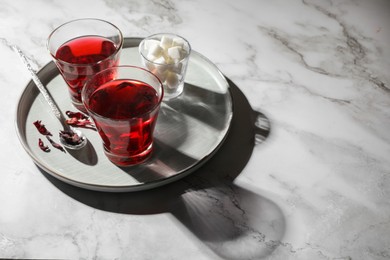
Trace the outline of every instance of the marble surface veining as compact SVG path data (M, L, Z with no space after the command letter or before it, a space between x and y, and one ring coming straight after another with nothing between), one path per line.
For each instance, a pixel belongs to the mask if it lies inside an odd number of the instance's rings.
M0 121L0 258L59 259L366 259L390 259L390 17L390 2L385 0L292 0L190 1L154 0L150 1L122 0L50 1L0 0L0 79L2 87ZM62 183L38 168L21 146L15 131L15 110L21 93L29 80L29 75L9 45L16 44L25 52L35 68L40 69L51 60L45 46L47 37L54 28L67 21L84 17L95 17L107 20L117 25L126 37L140 37L159 32L174 32L187 38L194 49L214 62L230 81L237 106L231 131L223 146L208 163L193 174L175 183L145 192L116 194L87 191Z

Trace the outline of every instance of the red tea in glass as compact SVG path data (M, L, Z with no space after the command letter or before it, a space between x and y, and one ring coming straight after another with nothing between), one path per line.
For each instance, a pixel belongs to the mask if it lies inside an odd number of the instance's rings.
M69 90L71 95L71 99L80 102L81 100L81 91L88 77L104 69L118 65L118 60L116 55L114 55L116 48L114 43L106 38L93 36L86 36L74 39L60 46L56 53L55 58L62 61L58 65L58 66L63 77L69 86Z
M153 145L153 134L163 94L162 84L157 77L148 71L141 68L129 66L120 66L105 70L95 75L87 82L82 94L84 105L90 115L94 120L99 133L102 139L105 153L110 160L114 163L121 166L131 165L140 163L146 160L151 154Z
M123 42L123 38L121 33L117 27L105 21L96 19L79 19L65 24L55 29L49 37L48 44L48 48L60 72L67 84L72 102L79 109L84 110L81 100L81 91L86 81L93 75L102 70L118 65L120 52Z

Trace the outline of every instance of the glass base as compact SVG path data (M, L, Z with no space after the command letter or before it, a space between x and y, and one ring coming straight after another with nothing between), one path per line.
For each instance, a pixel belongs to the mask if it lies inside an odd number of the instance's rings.
M144 151L136 155L127 155L129 156L122 155L118 155L111 152L104 148L104 152L108 159L113 163L118 166L130 166L137 165L143 163L151 156L153 148L153 143Z
M173 89L167 88L169 87L164 86L164 92L163 101L168 101L177 97L181 95L184 89L184 82L183 82L177 86L177 87Z

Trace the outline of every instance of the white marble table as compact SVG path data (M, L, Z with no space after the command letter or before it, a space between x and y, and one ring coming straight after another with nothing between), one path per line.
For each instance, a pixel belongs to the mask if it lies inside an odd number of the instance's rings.
M317 0L265 1L261 0L195 1L146 1L124 0L54 1L0 0L0 77L1 81L0 146L0 258L97 259L390 259L390 32L390 1L327 1ZM38 70L51 60L45 46L46 38L54 28L67 21L83 17L95 17L107 20L117 25L126 37L142 37L159 32L172 32L187 37L194 49L209 58L230 80L236 107L231 132L218 153L198 171L175 183L149 191L119 194L92 192L65 184L37 168L20 144L15 129L15 109L22 91L29 81L29 75L9 46L17 43Z

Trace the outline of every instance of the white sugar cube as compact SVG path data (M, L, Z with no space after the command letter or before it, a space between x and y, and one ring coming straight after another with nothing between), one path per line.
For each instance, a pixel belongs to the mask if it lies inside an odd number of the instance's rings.
M146 58L148 59L146 60L153 61L157 59L157 57L153 55L148 53Z
M190 51L190 46L186 44L185 43L182 47L182 49L186 56Z
M149 40L145 40L144 45L144 50L147 50L151 49L154 45L158 45L161 43L158 40L150 39Z
M176 88L179 82L179 78L177 74L169 71L166 76L165 85L169 88L171 89Z
M160 64L156 64L155 67L157 73L165 73L168 69L166 65L165 64L161 64L160 66Z
M174 60L178 60L181 59L181 53L182 47L178 46L173 46L175 47L171 47L167 50L168 56Z
M165 60L166 60L166 64L169 65L175 64L174 63L178 60L172 59L172 58L168 56Z
M165 60L164 56L161 56L154 60L155 63L160 64L166 64L166 60Z
M189 49L186 47L188 46L184 46L181 51L181 59L182 59L188 56L189 54Z
M172 46L172 38L168 36L164 35L163 35L160 41L160 45L162 48L167 49Z
M148 49L148 53L147 56L153 56L157 58L158 58L162 55L163 51L163 48L159 45L152 45L150 49Z
M158 66L154 72L153 72L160 80L162 82L166 81L166 79L168 75L169 71L165 70L159 70Z
M176 38L173 38L172 42L172 46L176 46L183 47L185 43L183 39L178 37L174 37Z
M181 74L182 70L183 64L182 62L180 62L176 63L172 68L171 71L178 74Z

